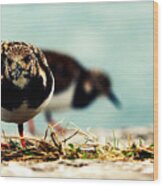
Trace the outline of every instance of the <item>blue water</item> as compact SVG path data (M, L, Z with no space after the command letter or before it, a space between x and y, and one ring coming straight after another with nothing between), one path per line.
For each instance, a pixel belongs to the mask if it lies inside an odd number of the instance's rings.
M89 107L83 110L72 110L60 113L53 113L55 120L64 120L64 123L73 122L82 128L93 127L120 128L118 127L153 126L153 2L133 2L113 3L87 3L55 4L23 5L2 5L2 40L17 40L32 43L40 47L52 49L70 54L80 61L86 68L98 68L102 69L112 77L114 91L121 101L123 105L123 109L119 111L115 109L113 105L105 98L101 98L97 100ZM37 125L40 130L46 126L43 114L39 114L35 119ZM5 128L12 125L1 125ZM11 130L16 130L14 124Z

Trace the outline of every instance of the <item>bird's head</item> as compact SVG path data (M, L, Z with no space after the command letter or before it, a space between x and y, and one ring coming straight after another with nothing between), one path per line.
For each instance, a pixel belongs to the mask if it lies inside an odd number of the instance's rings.
M85 80L84 85L84 89L87 94L93 94L97 96L106 96L117 108L121 108L121 104L119 100L114 93L112 89L112 85L110 77L104 73L98 70L91 70L89 74L89 77Z
M3 76L13 83L14 84L19 87L22 88L27 85L31 78L36 77L37 75L42 73L42 77L46 76L41 68L39 68L40 64L37 62L41 60L40 59L46 64L46 59L41 51L37 48L36 48L29 44L27 44L23 42L3 42L1 45L1 66L3 73L2 71Z

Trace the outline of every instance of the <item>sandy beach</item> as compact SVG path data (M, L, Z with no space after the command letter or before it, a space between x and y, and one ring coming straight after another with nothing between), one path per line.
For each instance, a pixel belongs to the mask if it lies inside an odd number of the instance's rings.
M4 176L32 177L39 177L62 178L83 178L88 179L86 178L95 179L123 179L146 180L153 180L153 159L145 159L137 161L133 161L127 160L126 161L116 160L108 161L110 160L88 159L75 159L71 160L58 158L60 159L54 161L44 162L22 161L2 161L1 168L1 175ZM141 139L141 143L147 145L153 144L153 128L128 128L126 129L118 129L114 130L114 137L113 135L113 131L108 129L91 129L91 133L95 134L98 139L99 143L103 144L104 143L112 143L115 136L118 141L119 139L119 145L121 149L129 143L129 135L131 142L138 143L138 139L142 138ZM82 138L80 135L78 135L69 140L70 143L77 143L81 142Z

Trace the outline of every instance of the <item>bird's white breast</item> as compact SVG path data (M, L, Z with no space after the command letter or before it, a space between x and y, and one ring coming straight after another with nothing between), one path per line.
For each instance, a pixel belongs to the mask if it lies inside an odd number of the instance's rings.
M68 89L67 89L61 93L57 94L58 95L53 95L53 96L50 102L46 108L48 110L58 111L65 110L71 108L72 103L73 99L76 86L76 82L73 82Z
M14 109L11 111L6 109L2 107L1 108L1 119L6 122L14 122L20 124L25 122L32 118L36 115L43 109L47 106L51 99L53 95L54 89L54 80L53 78L53 83L51 91L48 97L47 98L39 107L35 108L29 108L29 107L26 101L23 102L18 108Z
M27 104L24 102L20 107L11 111L6 109L2 107L1 108L1 118L3 121L10 122L20 123L20 124L28 120L33 117L37 114L39 113L40 109L32 109L28 108Z

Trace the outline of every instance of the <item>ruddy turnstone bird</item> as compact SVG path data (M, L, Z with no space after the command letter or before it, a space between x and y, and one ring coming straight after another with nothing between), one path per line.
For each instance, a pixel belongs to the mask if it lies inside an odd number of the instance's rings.
M48 66L46 58L40 49L37 48L30 44L27 44L23 42L2 42L1 45L1 117L3 121L8 122L13 122L18 124L18 129L21 140L22 146L25 147L25 141L23 138L23 123L34 117L37 114L44 108L47 106L53 94L54 90L54 79L51 71Z
M107 97L116 107L120 108L121 104L120 102L113 92L110 77L100 71L93 70L89 70L85 68L76 60L74 58L67 55L52 51L43 50L44 53L47 59L48 64L55 78L55 89L52 100L46 108L45 116L48 123L55 123L52 118L51 111L57 111L69 108L84 108L91 104L96 98L103 95ZM33 122L30 120L29 128L31 133L35 134ZM57 130L62 130L58 125Z

